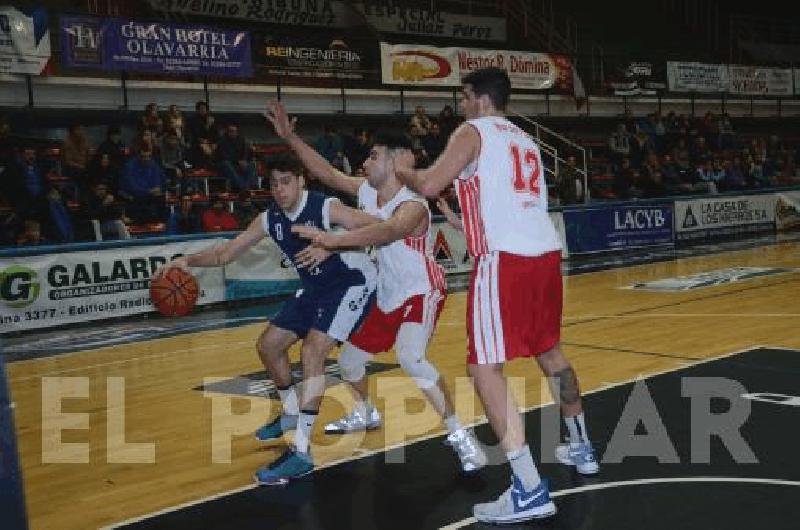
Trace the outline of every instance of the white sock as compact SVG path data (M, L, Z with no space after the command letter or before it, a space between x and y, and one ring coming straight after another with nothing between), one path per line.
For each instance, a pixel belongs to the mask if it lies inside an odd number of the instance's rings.
M309 452L310 439L314 424L318 415L318 411L302 410L299 415L297 428L294 441L295 448L298 452L307 453Z
M454 413L448 417L444 419L444 423L448 431L452 433L463 428L458 418Z
M511 466L514 475L519 479L526 491L530 491L539 486L541 479L537 469L533 461L529 446L525 444L518 450L507 453L507 457Z
M295 389L295 385L290 385L284 388L278 387L277 388L283 407L283 413L287 415L299 415L299 409L297 395Z
M585 424L583 411L579 414L572 417L563 417L569 433L569 443L575 445L582 443L589 443L588 435Z

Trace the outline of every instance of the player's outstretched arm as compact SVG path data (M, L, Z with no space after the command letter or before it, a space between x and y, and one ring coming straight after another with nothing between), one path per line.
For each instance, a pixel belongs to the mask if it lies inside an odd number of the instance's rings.
M411 167L396 166L395 171L398 178L408 187L424 196L433 198L438 197L441 192L454 181L463 170L478 156L480 148L480 136L474 126L467 124L462 124L452 135L444 151L429 168L422 170L415 170Z
M178 267L186 269L190 267L211 267L224 265L233 261L249 248L265 237L265 233L261 223L261 216L257 216L248 227L235 238L210 247L202 251L177 258L166 264L157 270L154 276L158 277L169 267Z
M266 117L272 124L277 135L285 140L298 156L306 168L324 184L330 187L353 196L357 196L359 188L365 179L357 177L351 177L336 169L312 147L305 142L296 134L295 129L296 118L290 118L284 106L278 101L272 100L267 103Z
M414 201L407 201L397 208L391 218L356 229L343 232L325 232L312 227L300 225L293 225L292 231L305 238L311 240L313 245L330 249L360 247L384 244L401 239L414 233L423 223L427 222L428 211L421 203Z

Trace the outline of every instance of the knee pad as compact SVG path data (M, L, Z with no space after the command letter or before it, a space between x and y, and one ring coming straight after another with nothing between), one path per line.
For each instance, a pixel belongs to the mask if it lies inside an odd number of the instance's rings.
M406 349L398 345L397 352L397 357L400 364L403 369L409 376L413 378L420 389L425 389L432 388L437 382L439 378L439 371L428 361L423 352L415 349Z
M346 343L340 354L338 362L342 379L347 382L356 382L362 379L366 373L365 367L372 355L356 347L349 343Z

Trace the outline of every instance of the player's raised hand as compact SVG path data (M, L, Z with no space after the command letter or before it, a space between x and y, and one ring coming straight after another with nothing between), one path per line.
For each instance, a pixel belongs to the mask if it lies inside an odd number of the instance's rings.
M335 236L329 232L324 231L312 226L300 225L293 225L291 229L293 233L297 234L302 238L309 240L313 246L325 248L333 248L335 245Z
M282 138L285 139L295 133L295 125L297 121L297 117L292 117L290 118L284 106L278 100L270 100L267 104L267 108L266 117L272 124L277 135Z
M295 265L300 268L313 269L318 266L334 253L324 248L319 247L312 244L300 251L295 256Z

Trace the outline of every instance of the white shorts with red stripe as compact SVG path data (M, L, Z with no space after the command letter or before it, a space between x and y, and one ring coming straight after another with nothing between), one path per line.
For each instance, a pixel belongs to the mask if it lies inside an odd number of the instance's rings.
M468 363L473 364L487 364L502 363L518 357L531 357L549 351L559 343L562 307L562 283L560 250L533 257L520 256L504 252L493 252L477 257L470 281L467 312L468 350Z

